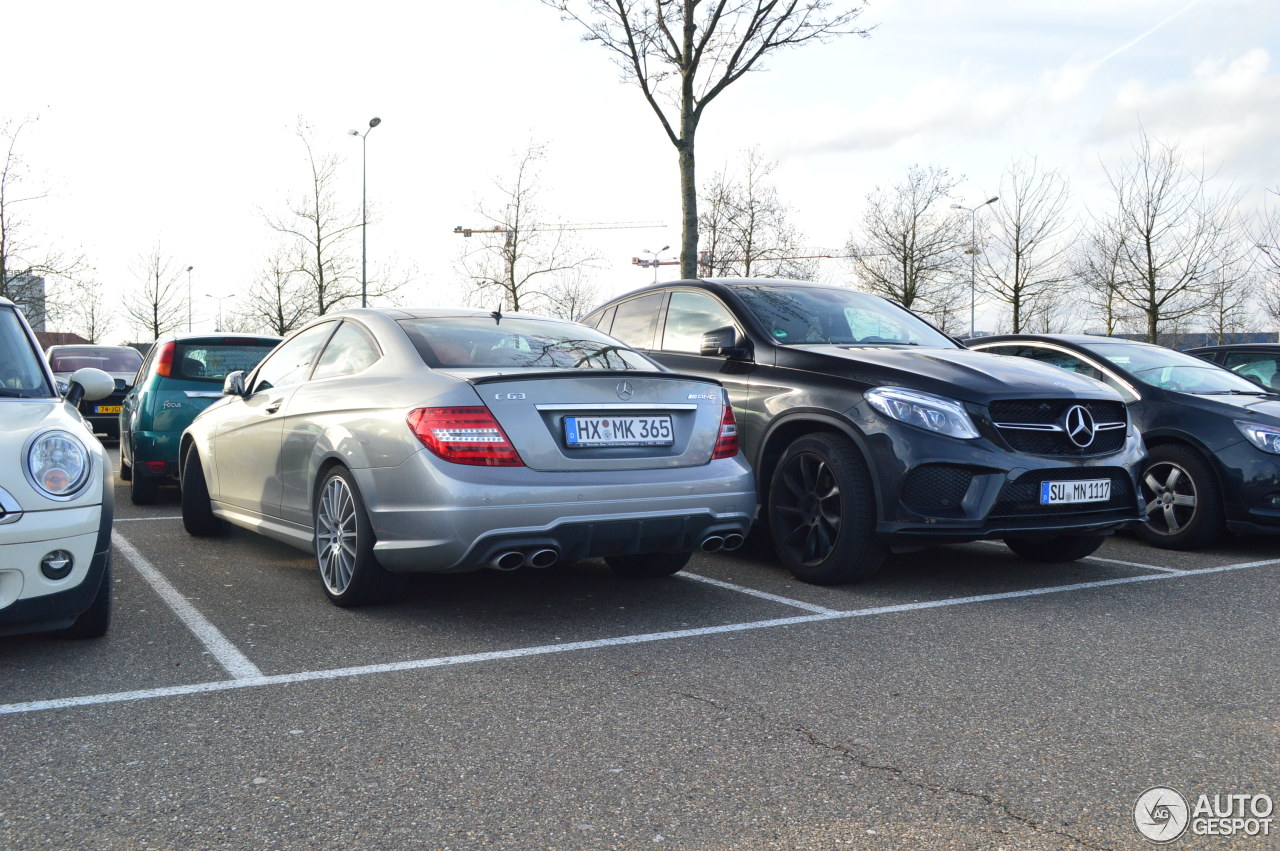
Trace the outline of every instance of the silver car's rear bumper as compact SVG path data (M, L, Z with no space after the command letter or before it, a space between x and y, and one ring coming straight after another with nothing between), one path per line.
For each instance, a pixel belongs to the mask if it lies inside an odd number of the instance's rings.
M543 550L552 550L560 560L651 552L695 551L707 538L745 536L757 511L753 477L741 456L713 461L702 467L617 472L553 473L520 468L490 468L448 464L423 451L396 468L353 469L378 540L374 550L382 566L397 572L461 572L494 565L504 553L521 552L528 558Z

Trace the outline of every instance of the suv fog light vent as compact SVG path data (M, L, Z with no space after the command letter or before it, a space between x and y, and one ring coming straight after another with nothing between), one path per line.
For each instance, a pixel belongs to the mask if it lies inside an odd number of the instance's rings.
M41 571L48 579L59 580L68 576L72 571L74 564L74 559L71 553L65 550L54 550L43 557L40 564Z

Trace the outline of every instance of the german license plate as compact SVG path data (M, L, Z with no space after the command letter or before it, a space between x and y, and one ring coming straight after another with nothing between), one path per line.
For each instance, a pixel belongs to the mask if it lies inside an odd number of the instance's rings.
M586 417L572 416L564 418L565 440L569 447L663 446L673 444L673 433L670 415L650 416Z
M117 405L98 405L96 408L96 413L101 414L120 414L123 406Z
M1045 481L1041 483L1040 504L1047 505L1104 502L1110 499L1111 482L1108 478L1098 480L1062 481Z

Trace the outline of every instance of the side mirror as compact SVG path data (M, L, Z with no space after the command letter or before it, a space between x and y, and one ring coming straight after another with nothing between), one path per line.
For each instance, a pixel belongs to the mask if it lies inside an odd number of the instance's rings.
M245 374L243 370L237 370L229 373L225 377L222 391L223 395L234 395L240 397L246 396L246 387L244 379Z
M738 337L737 330L732 326L725 326L703 333L700 351L700 355L708 357L724 357L732 359L746 359L750 357L749 347Z
M107 397L116 389L115 380L107 373L100 369L92 367L83 367L72 374L67 385L64 395L68 402L74 405L78 404L82 399L91 401Z

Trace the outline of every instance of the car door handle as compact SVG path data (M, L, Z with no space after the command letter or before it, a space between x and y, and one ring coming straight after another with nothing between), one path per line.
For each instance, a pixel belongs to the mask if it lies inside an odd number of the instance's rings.
M282 404L283 399L276 399L268 404L265 410L266 413L271 414L277 413Z

